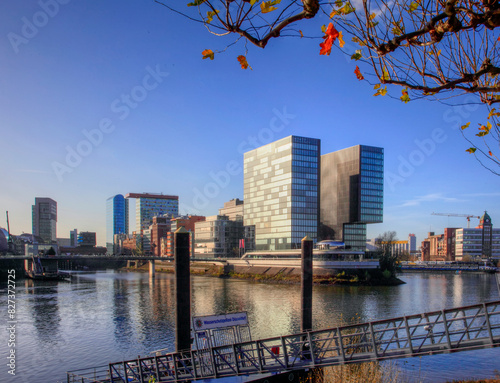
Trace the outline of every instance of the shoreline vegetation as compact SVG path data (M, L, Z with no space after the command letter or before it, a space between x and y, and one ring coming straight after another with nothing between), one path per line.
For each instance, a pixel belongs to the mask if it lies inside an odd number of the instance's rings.
M252 267L226 268L222 266L192 263L190 270L192 275L198 275L222 278L229 278L240 279L258 282L293 284L300 284L301 280L301 272L300 268L285 267ZM379 269L369 269L342 271L336 274L332 274L331 270L319 269L314 269L313 283L319 285L339 285L362 286L396 286L406 283L391 273L383 272ZM161 264L155 266L155 271L159 273L174 273L174 266ZM149 266L147 263L143 265L122 268L122 270L133 271L149 271Z

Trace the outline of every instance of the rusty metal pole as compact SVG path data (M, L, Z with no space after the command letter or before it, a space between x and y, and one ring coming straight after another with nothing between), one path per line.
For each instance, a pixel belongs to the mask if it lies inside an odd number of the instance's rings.
M175 248L174 253L175 271L176 305L176 351L190 350L191 346L191 313L190 274L190 258L189 233L183 226L174 232L174 244Z
M313 245L312 239L307 236L302 239L301 248L301 321L301 330L303 332L312 330L312 299L313 277L312 261Z

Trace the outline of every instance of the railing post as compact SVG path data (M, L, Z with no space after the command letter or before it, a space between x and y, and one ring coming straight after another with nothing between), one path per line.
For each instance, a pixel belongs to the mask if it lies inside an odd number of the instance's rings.
M373 328L373 325L371 321L369 324L369 327L371 335L373 351L376 359L377 357L378 359L378 351L376 342L375 335Z
M486 304L484 303L483 302L483 307L484 311L485 319L487 325L490 342L493 347L494 344L494 340L491 325L489 318L489 315Z
M446 335L448 348L451 350L452 348L451 341L449 333L448 323L446 318L446 314L444 310L441 311L443 318L443 322L445 329L445 333Z
M405 328L406 329L408 345L411 353L412 355L414 352L412 344L411 335L407 318L408 317L404 316Z

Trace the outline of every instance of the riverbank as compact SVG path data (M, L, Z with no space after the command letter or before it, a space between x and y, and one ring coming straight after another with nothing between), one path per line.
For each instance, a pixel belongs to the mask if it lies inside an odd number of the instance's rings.
M233 278L253 281L274 283L297 284L301 283L301 269L294 267L276 267L254 266L220 266L215 264L203 263L192 263L190 269L192 275L201 275L222 278ZM383 273L378 269L347 270L339 272L333 270L314 268L313 283L323 285L384 286L392 286L404 284L405 282L398 278L387 273ZM174 264L170 263L156 264L155 271L162 273L174 273ZM134 267L124 268L124 270L149 272L149 266L147 263L138 267Z

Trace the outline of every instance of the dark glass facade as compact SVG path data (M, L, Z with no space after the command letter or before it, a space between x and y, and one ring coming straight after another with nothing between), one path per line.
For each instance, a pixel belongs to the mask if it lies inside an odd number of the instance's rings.
M364 251L366 247L366 224L383 222L383 171L384 153L382 148L359 145L321 156L321 199L319 239L324 240L328 239L341 240L350 248Z

